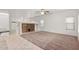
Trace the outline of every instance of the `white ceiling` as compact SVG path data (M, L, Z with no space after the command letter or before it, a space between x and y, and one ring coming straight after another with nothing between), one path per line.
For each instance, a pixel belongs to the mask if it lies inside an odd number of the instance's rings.
M41 9L0 9L0 12L5 12L11 14L9 15L14 15L16 17L20 16L19 17L21 16L26 17L24 16L28 17L26 18L33 17L41 15L40 13ZM54 12L56 10L54 9L44 9L47 11Z
M4 11L10 13L22 13L35 12L40 12L42 10L40 9L0 9L0 11ZM68 9L44 9L47 11L53 11L54 12L61 11L70 10Z
M21 15L22 16L23 15L29 17L33 17L41 15L40 14L41 9L0 9L0 12L3 12L16 15ZM44 10L51 12L49 13L61 12L70 10L74 10L79 12L79 10L77 9L46 9Z

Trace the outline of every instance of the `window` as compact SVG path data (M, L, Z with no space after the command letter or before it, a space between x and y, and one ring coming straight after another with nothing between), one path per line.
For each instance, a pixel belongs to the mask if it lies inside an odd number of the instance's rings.
M66 18L66 30L75 30L75 24L74 17L70 17Z

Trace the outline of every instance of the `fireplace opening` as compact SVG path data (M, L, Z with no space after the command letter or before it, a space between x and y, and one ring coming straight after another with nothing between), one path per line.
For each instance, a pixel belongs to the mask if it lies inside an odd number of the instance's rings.
M29 32L32 30L28 29Z
M35 31L35 24L32 24L22 23L22 33L28 32Z

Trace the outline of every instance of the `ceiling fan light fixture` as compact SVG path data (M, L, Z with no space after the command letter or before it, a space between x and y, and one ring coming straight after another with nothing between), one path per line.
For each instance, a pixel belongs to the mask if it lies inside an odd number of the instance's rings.
M40 11L41 15L45 15L49 13L49 11L44 10L46 9L41 9L41 13Z
M43 15L45 14L45 10L43 9L41 9L41 13L40 11L41 15Z
M42 15L44 15L46 13L42 11L41 14Z

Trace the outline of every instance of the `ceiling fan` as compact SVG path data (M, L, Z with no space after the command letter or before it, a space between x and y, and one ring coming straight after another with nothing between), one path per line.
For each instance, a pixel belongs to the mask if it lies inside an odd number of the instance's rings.
M41 15L45 15L50 13L50 11L43 9L41 9L40 13Z

